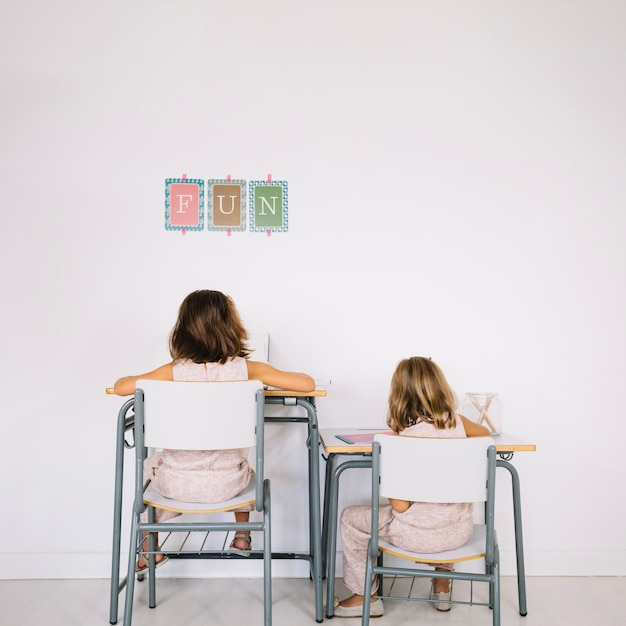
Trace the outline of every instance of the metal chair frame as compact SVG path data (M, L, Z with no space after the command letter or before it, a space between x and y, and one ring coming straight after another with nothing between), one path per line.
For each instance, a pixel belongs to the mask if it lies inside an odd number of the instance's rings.
M228 533L221 549L206 549L205 545L211 532L260 531L263 537L263 549L250 551L250 558L263 559L264 593L264 625L270 626L272 619L271 566L271 524L270 481L264 478L264 395L262 383L258 381L197 383L154 381L139 381L133 400L128 400L120 410L118 422L118 439L132 428L134 433L135 463L135 497L133 506L128 568L126 577L120 584L119 571L120 562L119 545L121 508L115 511L110 617L111 624L117 623L117 613L118 593L125 587L124 626L131 626L135 579L135 563L140 553L148 559L149 606L153 609L156 605L155 557L158 552L171 558L202 559L239 559L244 557L225 548ZM255 412L250 421L255 430L252 436L256 449L254 487L246 502L254 502L255 510L263 514L263 520L246 522L180 521L155 522L154 507L146 504L144 494L149 485L143 481L143 463L148 454L145 439L146 396L150 399L150 391L155 384L160 385L177 385L180 390L192 384L195 391L201 387L210 394L215 385L230 386L228 393L248 394L250 398L250 408ZM241 506L241 499L235 498L226 502L200 506L200 512L197 505L174 501L176 510L201 513L232 511ZM192 534L205 533L201 548L186 548L187 541ZM181 546L171 548L166 546L173 533L184 533ZM121 506L122 476L116 476L116 508ZM168 533L158 550L154 536L156 532ZM148 548L142 547L144 531L149 533ZM140 516L146 509L148 513L148 522L142 522ZM228 418L222 414L218 419L227 424ZM124 445L129 448L134 446L124 439ZM128 416L130 409L134 409L134 416ZM118 445L117 455L124 454ZM122 461L118 458L117 466L122 467ZM141 581L145 575L141 574L136 577ZM223 447L248 447L235 445ZM150 425L148 408L148 430Z
M365 579L364 598L370 598L374 576L379 577L379 588L375 598L410 601L437 602L434 598L412 597L413 584L407 595L397 596L392 594L397 577L430 578L444 578L454 580L474 581L487 583L489 587L489 602L475 601L472 590L469 602L451 599L451 604L465 604L489 606L492 610L493 626L500 626L499 554L494 521L496 450L491 438L440 439L416 438L377 434L372 449L372 527L369 545ZM453 551L430 554L416 553L400 549L380 540L378 534L379 500L381 495L394 498L416 501L462 502L468 501L485 503L485 524L475 524L475 532L483 532L484 538L480 551L464 553L463 547ZM458 475L468 468L455 462L454 446L476 443L477 439L485 440L482 452L478 449L474 462L485 468L483 485L478 484L478 494L483 493L485 497L475 497L471 500L457 498L440 500L436 492L445 483L453 483ZM436 562L456 562L481 557L485 559L484 572L451 572L434 570L424 564ZM409 489L410 497L406 497L402 487L394 489L384 477L387 469L402 481L401 474L415 477L426 476L425 482L415 478L414 484L424 483L427 493L416 500L414 488ZM424 473L425 457L420 451L420 443L440 447L439 463L431 464L429 473ZM400 465L395 449L386 456L386 444L392 443L413 446L410 462ZM383 565L383 551L413 562L412 567L393 567ZM394 577L388 593L383 593L382 579L385 575ZM362 622L363 626L369 624L370 603L365 601ZM441 480L434 481L430 478L444 467L448 470ZM412 459L422 464L421 468L409 467ZM383 485L381 494L381 480Z

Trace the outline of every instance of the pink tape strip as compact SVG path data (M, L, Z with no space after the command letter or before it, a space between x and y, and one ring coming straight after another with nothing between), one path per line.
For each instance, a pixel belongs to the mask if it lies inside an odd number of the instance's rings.
M271 173L268 173L267 180L267 181L270 185L272 181L272 177ZM271 229L268 228L266 232L267 236L267 237L271 237Z
M187 177L186 173L183 173L182 176L182 182L185 182L186 181L186 177Z

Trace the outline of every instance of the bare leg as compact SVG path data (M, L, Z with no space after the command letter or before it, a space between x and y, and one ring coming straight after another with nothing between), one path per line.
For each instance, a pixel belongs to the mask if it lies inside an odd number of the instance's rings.
M439 611L448 611L452 608L451 599L451 580L443 578L433 578L433 592L435 601L433 607ZM450 568L440 567L434 567L438 571L450 571Z
M434 578L433 581L433 592L437 593L441 592L448 593L450 589L450 579ZM450 571L443 568L438 568L434 568L439 571Z
M249 550L251 545L250 533L245 531L238 531L233 541L233 545L236 549L241 550ZM249 511L235 511L235 522L245 522L249 521Z

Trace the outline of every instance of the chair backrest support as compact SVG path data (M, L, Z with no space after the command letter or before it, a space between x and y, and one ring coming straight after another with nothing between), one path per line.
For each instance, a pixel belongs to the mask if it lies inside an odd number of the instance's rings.
M143 392L144 445L148 447L187 450L212 450L256 446L256 391L264 386L259 381L219 382L184 382L139 380L136 387Z
M421 438L382 434L376 434L375 439L380 445L380 495L397 499L419 502L438 502L442 503L465 502L483 502L487 500L487 449L495 443L491 437L452 438Z

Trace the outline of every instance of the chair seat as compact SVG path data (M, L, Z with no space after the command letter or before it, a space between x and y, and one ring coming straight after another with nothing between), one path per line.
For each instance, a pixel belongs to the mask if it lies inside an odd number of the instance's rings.
M481 558L485 556L486 535L486 526L483 524L476 524L471 537L465 544L457 549L434 553L422 553L405 550L385 541L379 539L378 544L379 549L389 554L415 562L439 564L466 561Z
M183 514L188 513L200 514L205 513L216 513L230 511L242 508L250 505L254 505L256 501L256 490L255 481L251 480L247 487L239 494L233 498L222 502L214 503L205 503L185 502L165 497L159 493L153 485L150 483L144 492L144 503L153 507L172 511Z

